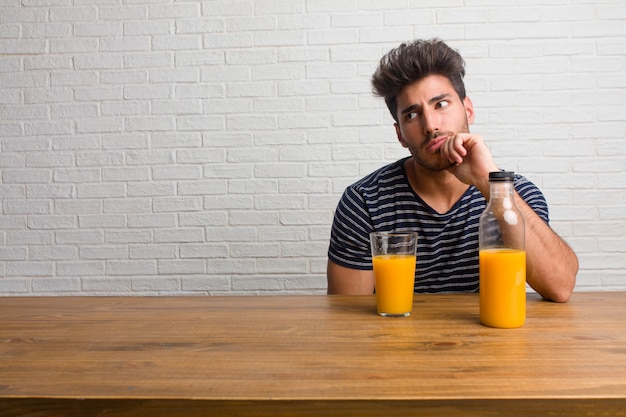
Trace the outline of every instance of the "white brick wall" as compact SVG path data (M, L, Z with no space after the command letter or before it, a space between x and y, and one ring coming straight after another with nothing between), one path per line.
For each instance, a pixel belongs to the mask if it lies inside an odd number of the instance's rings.
M406 154L397 141L384 103L370 94L369 78L382 54L400 42L418 37L439 36L461 51L467 61L467 88L478 112L473 130L487 139L500 166L521 172L541 186L550 202L553 227L576 249L581 261L577 290L626 289L626 2L622 0L521 0L513 3L496 0L367 0L231 0L133 2L129 5L87 0L70 7L66 2L4 1L0 10L0 295L89 294L217 294L324 293L326 252L333 209L344 187L374 169Z

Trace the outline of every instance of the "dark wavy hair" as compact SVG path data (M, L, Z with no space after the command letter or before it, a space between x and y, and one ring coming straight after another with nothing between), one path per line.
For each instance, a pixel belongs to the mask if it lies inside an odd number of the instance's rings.
M379 65L372 77L371 81L374 94L378 96L383 97L390 112L396 122L398 121L397 110L397 97L403 88L430 75L441 75L447 77L462 101L466 95L463 79L465 72L465 62L458 52L439 39L427 40L418 40L408 43L403 43L389 52L381 58Z

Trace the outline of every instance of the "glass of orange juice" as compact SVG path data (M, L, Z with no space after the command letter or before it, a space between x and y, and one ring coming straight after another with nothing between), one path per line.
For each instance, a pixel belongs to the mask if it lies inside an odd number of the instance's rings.
M377 309L379 315L387 317L408 317L412 312L418 236L416 232L372 232L370 236L370 240L373 266L375 277L375 286Z

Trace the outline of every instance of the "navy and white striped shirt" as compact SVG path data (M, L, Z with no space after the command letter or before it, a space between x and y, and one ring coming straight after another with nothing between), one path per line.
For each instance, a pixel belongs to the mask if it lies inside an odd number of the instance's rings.
M457 203L446 213L440 214L431 208L412 190L404 167L405 158L381 168L348 187L345 191L337 207L332 227L328 255L330 260L342 266L353 269L372 270L369 233L373 231L418 231L418 243L416 269L415 292L422 293L449 292L478 292L478 236L479 218L486 206L486 200L475 186L470 186ZM536 186L524 177L516 174L514 184L516 191L545 222L549 222L548 208L544 196Z

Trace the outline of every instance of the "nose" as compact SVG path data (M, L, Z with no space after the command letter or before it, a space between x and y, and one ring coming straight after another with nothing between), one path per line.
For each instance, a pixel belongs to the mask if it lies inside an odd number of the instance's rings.
M427 109L422 112L422 122L425 135L431 135L433 132L441 130L440 122L437 113L432 109Z

